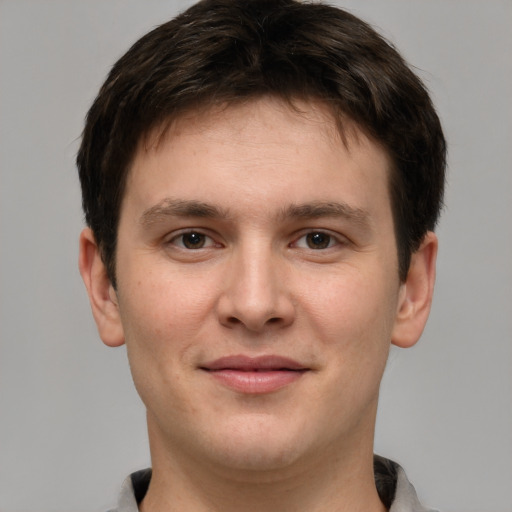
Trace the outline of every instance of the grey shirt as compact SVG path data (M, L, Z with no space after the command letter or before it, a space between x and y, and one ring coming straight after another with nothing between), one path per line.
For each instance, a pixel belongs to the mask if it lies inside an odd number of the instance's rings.
M434 510L423 507L418 500L415 489L408 479L403 469L397 463L379 456L375 456L374 463L375 481L380 498L390 512L435 512ZM147 491L151 477L151 469L145 469L132 474L123 483L118 499L117 508L108 512L138 512L138 505L142 500Z

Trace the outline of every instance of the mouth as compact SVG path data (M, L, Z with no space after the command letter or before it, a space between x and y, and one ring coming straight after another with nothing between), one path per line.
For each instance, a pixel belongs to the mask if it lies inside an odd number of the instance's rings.
M294 360L278 356L268 356L252 357L241 355L234 355L220 358L201 366L200 370L207 372L215 381L235 391L245 394L264 394L274 392L301 379L310 369Z

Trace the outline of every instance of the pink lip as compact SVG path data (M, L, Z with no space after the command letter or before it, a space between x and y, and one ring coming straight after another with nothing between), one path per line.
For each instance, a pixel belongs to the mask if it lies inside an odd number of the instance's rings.
M221 357L200 367L215 379L224 385L238 392L250 394L259 394L270 393L299 380L305 372L310 369L291 359L272 355L268 356L252 357L241 355Z

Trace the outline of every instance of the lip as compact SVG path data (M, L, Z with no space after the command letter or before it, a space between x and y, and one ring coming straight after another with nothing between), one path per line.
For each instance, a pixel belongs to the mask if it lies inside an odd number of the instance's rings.
M242 355L234 355L220 358L202 365L200 369L208 373L211 377L225 386L241 393L250 394L262 394L274 392L299 380L310 369L292 359L274 355L255 357Z

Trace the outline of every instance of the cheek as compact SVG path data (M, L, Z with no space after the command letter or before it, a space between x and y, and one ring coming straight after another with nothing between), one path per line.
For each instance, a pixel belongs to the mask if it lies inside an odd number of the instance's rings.
M343 368L338 378L359 381L364 380L363 374L380 374L385 365L389 349L398 293L397 285L377 271L372 275L353 270L339 275L332 275L320 293L312 294L308 301L304 303L305 310L304 321L308 323L310 330L317 333L317 338L323 345L325 352L332 361L336 361L338 368Z
M129 360L134 382L142 398L145 403L151 393L157 393L159 387L166 395L177 388L191 376L189 371L196 364L198 355L203 345L211 340L215 321L213 313L218 283L213 279L214 275L190 271L186 269L170 270L168 264L153 261L151 265L133 265L128 275L132 278L130 282L120 281L120 289L119 302Z
M154 380L158 374L164 379L167 374L175 378L180 378L180 369L184 364L189 366L193 346L200 330L205 328L206 318L210 302L208 297L200 296L192 283L177 279L163 279L153 282L147 277L143 280L136 280L133 285L122 290L119 296L119 304L130 364L136 385L140 381Z
M398 279L396 284L381 272L361 271L357 267L336 273L331 272L324 280L319 276L311 276L304 284L299 293L305 308L310 312L309 316L313 319L317 319L318 327L328 334L336 336L338 332L352 331L359 338L364 333L380 325L385 330L390 330L394 319L398 294Z
M154 264L144 266L151 269L145 273L140 271L136 279L132 278L130 284L124 288L121 298L121 311L123 315L123 323L138 341L149 337L153 343L164 342L168 338L179 338L181 334L188 330L193 331L199 329L212 305L214 298L215 283L210 282L202 276L195 273L184 271L170 271L168 264ZM131 275L136 276L137 269L131 269ZM142 263L139 268L145 268Z
M170 298L167 294L160 295L161 289L156 288L153 294L140 293L136 299L132 296L131 300L120 301L121 315L125 332L127 354L134 384L142 400L147 407L173 411L181 411L190 405L180 397L179 390L187 386L185 380L187 376L183 370L191 365L191 356L193 352L194 322L186 321L183 306L180 300Z

